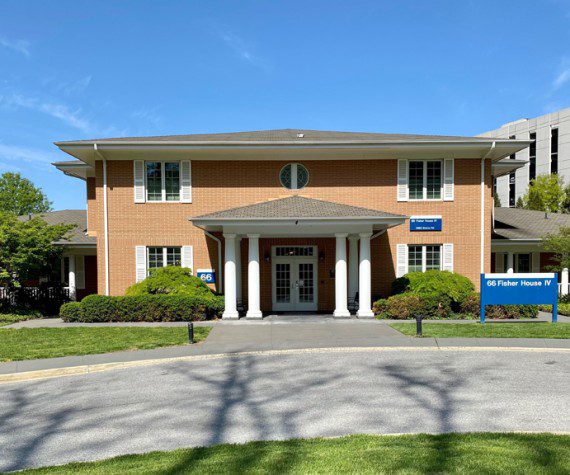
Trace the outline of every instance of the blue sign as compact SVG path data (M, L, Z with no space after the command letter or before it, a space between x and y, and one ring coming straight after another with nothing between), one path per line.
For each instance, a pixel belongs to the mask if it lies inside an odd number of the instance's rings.
M410 216L410 231L442 231L442 216Z
M553 305L552 321L557 322L558 284L558 275L555 273L528 273L506 274L481 274L481 308L480 312L481 322L485 324L485 305L492 305L519 304L528 304L539 305L537 304Z
M199 278L206 283L215 283L215 271L212 269L198 269L197 273L197 277Z

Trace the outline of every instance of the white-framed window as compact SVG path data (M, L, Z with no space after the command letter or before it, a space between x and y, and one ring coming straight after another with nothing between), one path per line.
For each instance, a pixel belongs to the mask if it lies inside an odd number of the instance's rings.
M293 190L299 190L307 186L309 179L309 173L304 165L297 163L289 163L280 170L279 177L281 185L285 188Z
M153 162L149 161L145 163L146 200L150 202L175 202L180 201L180 162Z
M408 188L409 200L441 200L443 189L443 164L442 160L410 160L408 163Z
M442 245L408 245L408 272L424 272L428 270L442 270Z
M169 266L182 266L182 251L181 247L162 247L154 246L152 247L147 247L147 257L146 261L147 265L147 275L152 269Z

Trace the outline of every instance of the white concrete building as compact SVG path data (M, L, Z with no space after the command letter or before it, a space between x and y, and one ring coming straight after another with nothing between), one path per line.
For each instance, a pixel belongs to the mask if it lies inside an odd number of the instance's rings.
M570 107L556 112L531 119L522 119L505 124L497 129L481 134L481 137L513 138L535 141L529 147L514 154L509 158L528 162L525 166L512 173L496 178L496 190L502 207L514 207L517 200L525 194L530 180L538 175L556 173L564 178L566 184L570 184Z

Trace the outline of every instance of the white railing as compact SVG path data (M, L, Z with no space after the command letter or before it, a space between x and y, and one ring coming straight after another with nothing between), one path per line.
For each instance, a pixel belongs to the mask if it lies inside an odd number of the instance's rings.
M570 294L570 283L558 283L558 294L561 296Z

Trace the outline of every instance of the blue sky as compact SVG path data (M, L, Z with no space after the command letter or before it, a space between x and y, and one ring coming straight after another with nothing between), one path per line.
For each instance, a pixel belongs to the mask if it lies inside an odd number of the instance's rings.
M51 161L69 159L51 143L58 140L121 136L234 131L285 128L441 134L475 135L521 117L531 117L570 106L570 0L520 1L247 1L53 1L1 0L0 5L0 171L19 171L42 187L58 209L85 207L84 183L65 176L49 165Z

